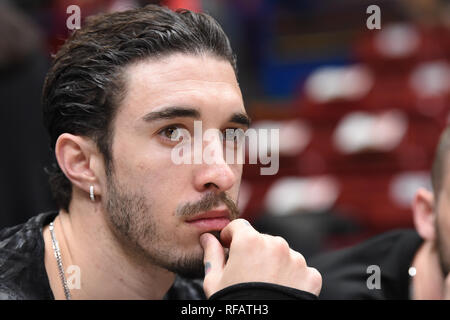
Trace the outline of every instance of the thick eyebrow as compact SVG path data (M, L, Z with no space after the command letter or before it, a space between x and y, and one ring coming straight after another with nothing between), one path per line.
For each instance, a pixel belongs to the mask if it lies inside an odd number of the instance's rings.
M142 118L144 122L149 122L158 120L178 118L181 117L186 117L198 119L201 117L200 112L194 108L177 106L171 106L173 107L168 107L162 110L149 112L144 116ZM251 120L247 114L241 112L233 113L228 122L244 125L246 128L250 127Z
M157 120L169 119L181 117L186 117L198 119L200 118L200 112L195 109L186 107L176 106L168 107L162 110L158 111L154 111L147 114L142 118L145 122L149 122Z
M251 119L250 118L247 114L239 112L235 113L230 117L229 122L243 125L247 128L249 128L251 123Z

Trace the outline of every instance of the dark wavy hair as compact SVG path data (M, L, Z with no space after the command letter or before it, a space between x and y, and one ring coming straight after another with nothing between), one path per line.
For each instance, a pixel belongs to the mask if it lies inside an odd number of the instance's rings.
M94 140L105 161L105 167L110 171L112 161L111 156L111 149L113 132L112 123L118 107L123 98L125 88L123 76L124 68L131 63L148 58L159 58L173 53L200 54L207 53L230 62L237 76L236 60L227 37L217 22L209 15L202 13L196 13L186 10L173 11L153 4L142 8L121 12L90 17L82 28L73 33L57 53L45 80L42 99L44 124L50 136L50 145L53 155L56 142L60 134L67 133L89 137ZM72 193L72 184L59 168L55 156L52 165L46 169L54 198L59 208L68 209Z

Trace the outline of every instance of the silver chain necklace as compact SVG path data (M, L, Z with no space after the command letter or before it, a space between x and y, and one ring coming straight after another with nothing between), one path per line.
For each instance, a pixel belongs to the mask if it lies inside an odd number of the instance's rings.
M65 275L61 257L59 245L54 233L54 226L52 221L49 226L49 229L51 234L53 251L56 259L59 272L60 279L61 279L64 291L65 297L67 300L71 300L71 296L70 291L68 287Z

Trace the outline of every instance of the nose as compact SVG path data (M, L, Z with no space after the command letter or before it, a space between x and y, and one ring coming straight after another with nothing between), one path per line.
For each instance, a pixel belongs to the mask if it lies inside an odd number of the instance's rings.
M198 169L195 173L194 180L195 188L200 192L202 192L212 188L220 192L224 192L232 188L236 182L236 178L234 173L228 165L226 163L222 164L200 165L203 167Z
M201 164L193 165L196 166L194 173L194 184L196 189L200 192L202 192L212 188L219 192L226 191L232 188L237 181L237 173L233 171L231 165L227 163L224 157L223 144L219 137L215 137L205 142L207 144L203 151L202 160L203 160Z

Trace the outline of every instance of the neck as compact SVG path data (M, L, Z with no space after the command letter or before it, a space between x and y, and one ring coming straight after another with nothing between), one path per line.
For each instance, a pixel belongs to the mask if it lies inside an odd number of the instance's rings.
M414 258L412 266L416 268L416 274L413 279L413 298L416 300L439 300L443 298L444 280L443 274L439 262L439 255L435 245L429 241L425 241L419 249Z
M72 270L80 270L78 275L65 272L68 284L73 284L70 291L73 299L162 299L173 283L175 275L165 269L126 253L125 249L113 234L107 222L99 202L94 203L82 200L78 202L72 201L69 214L62 209L54 222L55 235L58 242L65 271L71 266L77 266ZM58 269L52 246L51 237L47 226L44 230L45 252L45 264L51 287L56 299L65 299L63 285L58 273ZM77 290L77 280L80 284Z

